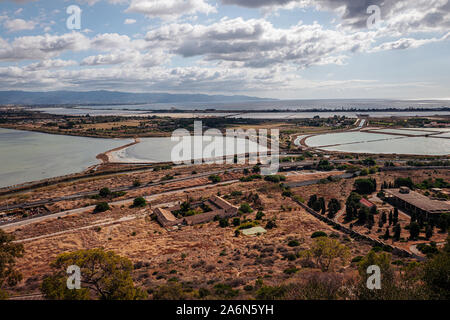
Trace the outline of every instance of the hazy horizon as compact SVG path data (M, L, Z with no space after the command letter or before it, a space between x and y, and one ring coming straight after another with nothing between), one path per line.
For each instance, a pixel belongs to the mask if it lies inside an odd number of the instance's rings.
M450 6L448 0L431 1L375 0L369 1L335 0L267 0L263 1L243 0L78 0L59 2L44 0L7 0L0 3L0 85L3 90L49 91L62 90L80 91L93 90L239 95L286 100L309 99L344 99L449 100L450 74L450 40Z

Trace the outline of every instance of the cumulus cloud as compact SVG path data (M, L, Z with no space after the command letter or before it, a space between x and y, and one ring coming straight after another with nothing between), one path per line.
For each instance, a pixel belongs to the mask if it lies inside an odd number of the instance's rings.
M235 62L239 67L244 66L260 68L278 64L292 63L301 68L328 63L342 63L344 58L343 53L347 52L364 50L369 47L373 40L358 33L349 34L334 30L325 29L317 23L310 25L299 24L286 29L276 28L269 22L263 19L255 19L245 20L241 18L234 19L223 19L215 24L207 25L171 24L147 33L146 40L154 46L165 46L175 53L184 57L203 56L208 60Z
M66 51L79 51L89 49L89 39L80 33L75 32L62 35L50 35L48 34L36 36L26 36L16 38L10 43L0 37L0 61L40 60L43 60L55 57Z
M370 50L372 52L384 51L389 50L402 50L406 49L417 48L427 44L432 43L444 41L450 39L450 32L440 38L421 39L407 38L402 38L395 41L382 43L381 45L377 46Z
M77 62L73 60L49 59L50 60L45 60L35 63L28 65L23 69L29 71L45 70L63 68L77 65Z
M398 33L438 31L446 32L450 26L450 0L417 0L413 1L405 0L221 0L222 4L229 5L234 5L252 8L261 8L267 10L271 9L276 10L282 8L307 8L307 7L334 12L340 17L342 26L358 29L366 28L369 15L367 11L370 5L375 5L379 7L381 12L381 17L386 26L388 31Z
M140 13L153 18L172 19L187 15L193 15L199 13L207 14L216 12L216 8L209 4L204 0L132 0L129 6L126 10L126 12L136 13Z
M281 9L308 8L333 12L338 18L338 23L331 26L324 26L317 23L305 24L301 22L282 27L269 21L266 15L251 19L222 17L218 19L214 16L205 22L196 23L192 16L217 12L212 0L103 0L113 4L126 4L126 12L143 14L151 19L162 18L154 24L149 23L146 35L130 35L111 32L97 34L92 30L55 35L48 34L11 38L7 35L0 36L0 62L19 62L30 61L28 65L21 67L14 65L0 67L0 85L4 88L38 88L107 89L147 91L244 92L267 92L274 88L278 90L331 90L335 87L359 89L382 87L380 83L367 80L319 81L301 79L301 70L312 66L345 65L355 52L368 54L379 51L412 49L432 43L450 40L449 0L313 0L219 0L222 5L234 5L257 9L262 9L263 13ZM367 7L374 4L380 6L382 23L377 29L368 30L366 24L368 16ZM34 30L23 28L27 21L12 23L7 14L1 13L0 22L7 30ZM73 60L63 60L66 52L86 52L74 56ZM78 4L95 5L99 0L78 0ZM133 24L137 21L125 16L118 23ZM35 30L46 26L39 19L33 18L37 22L32 26ZM188 61L188 66L178 67L173 66L184 65L182 61ZM176 63L171 64L171 59L176 56ZM6 22L11 23L10 28L6 28ZM145 26L139 26L142 31Z
M33 30L35 27L36 23L32 21L26 21L22 19L13 19L11 20L6 20L3 24L3 25L8 32L14 32L26 30Z

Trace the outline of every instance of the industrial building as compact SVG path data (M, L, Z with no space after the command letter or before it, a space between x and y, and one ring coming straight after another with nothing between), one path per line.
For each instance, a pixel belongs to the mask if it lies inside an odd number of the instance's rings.
M406 187L403 187L399 189L388 189L384 190L386 199L398 207L403 209L407 212L413 213L419 215L421 215L425 218L436 218L440 216L440 214L446 213L450 213L450 205L449 201L445 201L433 200L422 194L417 192L413 191Z

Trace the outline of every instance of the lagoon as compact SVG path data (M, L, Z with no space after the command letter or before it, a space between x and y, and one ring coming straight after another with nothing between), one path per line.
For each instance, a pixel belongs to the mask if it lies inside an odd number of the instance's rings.
M173 161L172 156L172 150L181 143L173 140L169 137L164 137L160 138L142 138L140 143L118 151L112 152L111 157L112 162L127 163L144 163L167 162ZM199 157L194 156L193 144L193 137L185 137L191 141L190 152L180 153L180 161L190 160L203 158L210 159L215 157L230 156L237 154L243 154L248 152L255 153L259 151L262 152L268 151L266 147L259 145L255 142L247 139L230 137L214 136L203 136L202 145L203 154ZM208 154L206 150L207 146L212 146L212 142L217 143L216 153ZM234 145L234 148L227 147Z
M0 128L0 187L4 187L49 178L80 172L91 166L100 163L95 157L101 153L113 149L131 142L133 140L125 139L104 139L57 135L26 131L6 129Z
M377 134L362 132L346 132L340 133L319 135L306 139L307 146L317 147L322 150L329 151L335 151L357 153L392 154L421 155L432 155L441 156L450 154L450 139L427 137L406 137L383 134Z

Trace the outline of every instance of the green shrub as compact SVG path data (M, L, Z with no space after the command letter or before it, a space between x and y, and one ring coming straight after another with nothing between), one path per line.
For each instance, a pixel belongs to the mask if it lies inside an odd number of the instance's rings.
M106 202L102 202L97 204L94 210L94 213L98 213L103 212L110 210L110 207L108 203Z
M105 187L106 188L102 188L99 192L99 196L103 198L105 198L111 195L111 192L109 188Z
M255 218L257 220L261 220L265 215L262 211L258 211Z
M221 182L221 178L217 175L210 175L208 178L211 182L216 183L217 183Z
M311 238L326 237L327 237L327 234L325 232L321 231L318 231L314 232L311 236Z
M296 247L300 245L299 241L296 239L292 240L291 239L288 243L288 246L292 247Z
M253 212L253 210L250 206L250 205L246 203L242 203L239 209L240 214L241 213L244 214Z
M135 198L133 202L133 207L145 207L147 203L147 201L142 197L137 197L139 198Z

